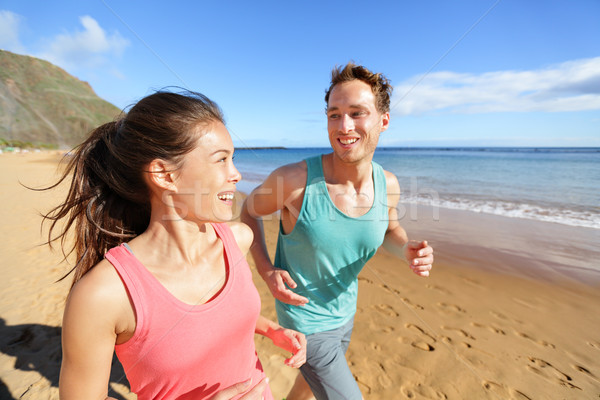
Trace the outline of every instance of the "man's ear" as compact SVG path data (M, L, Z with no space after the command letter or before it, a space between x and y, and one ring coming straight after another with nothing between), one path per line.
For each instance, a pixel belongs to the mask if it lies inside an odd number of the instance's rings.
M385 112L387 113L383 113L381 117L382 117L381 124L381 132L386 131L389 126L390 119L390 115L389 112Z
M177 188L174 181L174 174L175 168L171 164L164 161L160 159L154 159L148 166L148 180L150 185L160 189L177 192Z

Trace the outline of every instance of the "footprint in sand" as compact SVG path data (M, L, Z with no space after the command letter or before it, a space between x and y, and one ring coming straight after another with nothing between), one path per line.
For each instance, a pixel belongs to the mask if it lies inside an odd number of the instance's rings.
M495 317L502 320L508 320L509 318L503 314L495 311L490 311L490 314Z
M394 332L396 328L392 326L387 326L381 329L381 331L385 333L390 333Z
M400 314L397 312L395 310L392 306L385 304L379 304L377 305L373 305L372 307L376 309L379 312L385 315L392 317L398 317Z
M514 322L519 324L523 324L523 321L512 318L505 315L499 312L495 311L490 311L490 314L496 318L505 321L509 321Z
M393 294L397 295L395 296L400 296L400 291L397 289L392 288L385 284L386 283L382 283L378 286L387 292Z
M529 340L540 345L554 349L557 347L553 344L543 340L536 339L532 337L526 333L517 331L514 331L516 335Z
M381 372L377 374L378 378L377 377L378 382L382 387L387 388L391 387L393 384L393 382L388 373L385 367L382 363L378 363L379 368Z
M404 396L409 399L416 399L420 398L433 399L437 399L441 400L448 399L448 396L444 392L436 390L431 387L419 384L415 385L405 385L401 386L401 391Z
M596 349L596 350L600 350L600 343L596 342L588 341L590 342L587 342L588 345Z
M430 344L423 341L415 341L411 343L412 346L418 349L425 351L430 352L435 350L435 347Z
M426 284L425 287L429 289L437 291L441 293L449 295L453 293L451 292L445 288L437 285Z
M515 389L507 387L506 385L502 385L491 381L485 381L481 384L485 389L491 392L501 399L520 400L532 400L532 398L521 392Z
M368 284L373 284L373 281L367 278L359 276L358 279L359 282L364 282Z
M379 284L379 288L380 287L389 293L397 295L400 295L400 291L396 289L394 289L390 287L386 284Z
M471 322L471 326L475 326L474 327L487 329L492 332L498 334L502 335L506 335L506 332L503 330L492 325L487 325L474 322Z
M372 390L371 386L369 385L365 382L359 377L358 376L354 376L355 379L359 387L360 391L364 394L371 394Z
M443 336L441 340L442 340L442 342L449 345L453 345L455 344L451 337L445 336ZM468 348L472 348L472 345L467 342L460 342L460 345L463 347Z
M420 310L424 310L424 307L421 305L413 303L407 298L402 298L403 303L410 307L414 309Z
M467 311L465 310L459 306L454 304L448 304L444 302L440 302L436 304L442 311L448 314L453 313L464 313Z
M405 327L410 330L415 331L420 335L425 337L428 339L414 341L410 344L414 347L424 351L430 352L435 350L435 347L431 344L427 342L436 342L437 340L436 338L425 331L425 330L418 326L413 324L406 324Z
M468 332L462 329L453 327L450 327L442 325L441 328L445 330L454 331L466 338L473 339L471 340L475 340L477 339Z
M427 336L430 339L435 342L437 339L435 337L428 333L422 328L414 324L409 323L404 326L408 329L415 331L421 335Z
M547 361L537 358L533 357L529 357L529 365L526 366L528 370L537 374L549 380L557 383L563 386L570 388L582 390L581 388L571 383L572 379L570 376L562 372Z
M598 382L600 382L600 380L588 369L584 367L579 365L571 364L571 367L577 371L582 373L588 377ZM600 394L599 397L600 399Z
M394 383L383 363L370 363L363 360L360 362L364 367L365 361L368 365L367 373L361 374L361 376L353 375L363 395L370 394L379 387L388 388L392 387ZM353 367L355 363L349 362L350 366Z
M490 359L495 359L496 355L484 350L483 348L474 347L472 344L466 341L461 341L459 340L455 342L452 338L447 336L442 336L441 341L447 345L453 346L455 347L459 346L465 349L470 349L469 352L470 356L466 357L465 360L478 369L482 369L489 370L488 365L484 360L480 359L480 356L483 355ZM468 353L464 353L465 355Z

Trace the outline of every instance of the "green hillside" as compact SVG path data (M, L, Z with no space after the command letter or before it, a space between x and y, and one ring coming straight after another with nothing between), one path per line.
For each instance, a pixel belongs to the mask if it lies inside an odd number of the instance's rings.
M81 142L93 128L105 122L113 120L121 113L118 108L97 96L87 82L80 81L60 68L44 60L0 50L0 142L27 142L37 145L43 144L66 148L71 147Z

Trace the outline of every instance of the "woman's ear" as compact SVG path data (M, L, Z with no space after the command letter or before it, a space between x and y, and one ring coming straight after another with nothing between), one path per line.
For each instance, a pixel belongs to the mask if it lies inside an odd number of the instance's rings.
M174 174L175 168L171 165L163 160L159 159L154 159L148 166L148 180L150 185L157 188L174 192L177 192L177 188L174 181Z

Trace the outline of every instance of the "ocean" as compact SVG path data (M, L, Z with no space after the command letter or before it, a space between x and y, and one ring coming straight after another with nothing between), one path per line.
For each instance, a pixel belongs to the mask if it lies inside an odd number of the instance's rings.
M401 202L407 204L413 203L510 217L545 221L568 225L600 229L600 148L492 148L379 148L373 159L398 177L402 192ZM279 148L275 149L236 149L235 162L243 177L237 188L247 193L257 186L277 167L315 155L330 152L328 148Z

